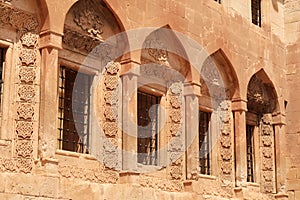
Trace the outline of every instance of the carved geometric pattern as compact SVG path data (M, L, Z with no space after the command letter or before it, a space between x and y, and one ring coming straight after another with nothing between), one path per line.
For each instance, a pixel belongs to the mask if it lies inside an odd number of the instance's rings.
M118 127L117 123L113 122L104 122L103 129L106 136L113 137L117 136L118 131Z
M36 51L33 49L22 49L20 54L20 58L23 64L26 64L27 66L31 64L34 64L36 60Z
M109 74L113 75L117 74L120 68L120 63L111 61L111 62L108 63L105 68L106 68L106 70Z
M116 89L116 88L118 85L119 78L116 76L106 76L104 80L104 83L107 88L111 90Z
M171 135L175 137L181 135L182 133L182 125L181 124L177 124L173 123L170 125L170 129Z
M18 94L21 100L23 100L27 101L32 100L32 99L35 95L35 90L34 86L28 85L21 85L18 90Z
M29 173L32 169L32 159L30 158L18 158L17 161L17 166L20 171L25 173Z
M118 111L116 107L106 106L104 110L104 114L105 118L111 121L115 121L117 119L118 115Z
M35 70L34 68L26 67L21 67L19 73L19 77L21 82L30 83L31 83L35 80L36 76Z
M19 118L26 120L28 119L32 119L34 114L34 109L32 105L31 104L27 104L23 103L24 104L20 104L17 109L17 112L19 116Z
M182 101L181 103L177 96L170 96L170 103L172 107L176 108L180 108L180 107L182 103Z
M170 116L171 120L176 123L179 123L181 121L182 117L182 112L179 108L178 110L173 109L172 111L171 109Z
M112 105L116 104L118 102L118 98L117 93L116 91L108 91L104 92L104 98L106 103Z
M31 154L33 151L32 141L30 140L18 140L17 143L16 149L17 155L23 157L23 158L27 158L31 156Z
M220 112L221 128L221 134L219 138L220 143L220 147L221 167L223 174L222 178L227 180L228 178L231 179L230 175L232 171L232 153L231 128L232 130L231 121L232 121L231 114L231 105L229 101L222 101L220 104L220 110L217 112Z
M37 45L37 37L38 39L37 35L30 32L28 32L24 34L23 35L21 38L22 44L25 46L29 47L33 47Z
M179 180L181 179L183 174L182 173L182 168L179 164L179 166L175 165L172 165L170 169L170 173L171 177L175 180Z
M16 126L16 130L18 137L22 138L23 139L30 139L33 133L33 123L31 122L22 121L18 121Z
M119 169L121 165L120 161L120 157L118 154L118 129L119 129L117 121L118 121L118 87L117 89L119 79L119 75L118 73L121 67L120 63L113 62L109 62L105 67L106 71L104 74L104 81L103 90L104 116L105 116L103 124L103 131L105 136L103 146L104 151L103 152L103 163L106 168L113 169Z
M168 93L168 101L170 105L169 108L169 129L170 137L169 141L168 150L169 160L172 164L169 168L168 173L171 180L181 180L183 177L183 161L182 156L184 153L184 140L182 134L183 130L182 128L183 106L182 95L183 89L182 91L183 83L181 82L173 82L170 86Z

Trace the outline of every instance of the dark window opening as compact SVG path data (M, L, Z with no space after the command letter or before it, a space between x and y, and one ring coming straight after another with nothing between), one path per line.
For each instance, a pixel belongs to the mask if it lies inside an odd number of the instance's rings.
M252 23L259 26L260 28L261 26L261 0L251 0L251 7L252 19Z
M88 149L89 147L89 128L90 98L91 76L69 69L65 67L60 67L59 84L59 139L58 137L59 144L59 148L65 150L81 153L89 153Z
M247 151L247 181L250 182L254 182L254 141L253 136L254 130L254 126L246 125L246 133Z
M160 101L160 97L159 97L139 91L138 92L138 137L137 141L138 149L138 163L146 165L157 165L157 152L158 140L157 136L158 130L158 105Z
M6 49L4 48L0 48L0 85L1 83L0 88L0 103L2 98L3 92L3 79L4 75L3 77L4 67L5 61Z
M210 113L199 111L199 155L200 173L203 174L210 175L210 134L209 127L210 117Z

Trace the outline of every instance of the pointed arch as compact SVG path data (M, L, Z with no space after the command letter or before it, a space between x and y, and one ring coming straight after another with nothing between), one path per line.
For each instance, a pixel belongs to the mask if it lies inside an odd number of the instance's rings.
M273 83L264 69L261 68L261 69L251 76L247 86L247 97L248 101L247 106L249 111L251 112L263 114L266 113L273 113L280 110L278 100L278 95L276 91L275 87Z

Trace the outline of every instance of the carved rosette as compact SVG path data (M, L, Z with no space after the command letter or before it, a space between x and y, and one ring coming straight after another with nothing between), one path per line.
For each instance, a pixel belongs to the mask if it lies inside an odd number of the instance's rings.
M116 62L109 62L105 67L105 69L103 81L104 81L103 86L103 103L104 101L103 110L104 119L102 127L104 133L103 154L103 163L105 167L112 169L120 169L121 165L121 158L120 154L118 150L118 140L119 136L118 119L119 115L118 114L119 107L118 102L118 88L119 76L120 64Z
M180 82L172 83L168 92L167 98L169 105L169 140L168 149L169 159L171 164L169 168L169 176L171 180L182 180L183 176L183 161L182 157L184 150L184 137L182 133L183 111L183 84Z
M260 125L261 139L261 162L262 166L261 179L262 181L261 186L262 192L268 193L272 193L274 189L275 181L275 171L274 166L275 168L274 147L274 135L272 121L272 115L270 114L265 114L261 119Z
M37 74L36 73L37 68L38 44L38 39L39 37L37 33L38 23L36 16L26 12L17 8L14 8L0 0L0 26L9 26L17 30L18 36L18 41L16 44L17 48L18 58L16 65L17 76L16 91L18 98L16 103L17 107L16 108L15 141L14 156L11 158L0 158L0 166L4 171L15 172L30 173L33 166L33 135L35 122L34 119L36 114L35 113L36 96L39 94L38 87L34 87L39 83L35 82Z
M232 133L231 135L232 129L231 131L232 124L231 109L231 105L230 101L222 101L220 105L220 111L219 109L220 115L220 120L221 124L220 125L221 127L219 140L220 142L220 158L221 176L223 180L227 180L229 181L231 180L232 170L232 152L233 154L232 147Z

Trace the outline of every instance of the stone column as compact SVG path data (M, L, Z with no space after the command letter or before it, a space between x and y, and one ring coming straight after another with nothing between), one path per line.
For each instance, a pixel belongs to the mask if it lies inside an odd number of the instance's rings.
M57 145L57 135L58 107L58 55L59 49L61 49L62 36L63 35L51 32L41 33L40 39L41 61L41 72L40 76L41 78L40 82L41 86L40 103L40 112L39 139L39 156L45 164L46 163L54 158Z
M123 170L134 171L137 167L137 136L138 132L137 127L137 93L138 85L137 80L139 73L135 70L138 69L139 63L129 60L130 61L121 62L123 71L121 73L123 101L122 104L122 110L123 116L122 120L123 124L122 129L122 134L123 148L122 146L123 153L123 157L122 166ZM129 69L135 67L136 65L136 69L132 70L124 72L126 68Z
M199 172L199 118L199 103L198 99L200 95L201 94L195 94L195 90L189 91L193 88L191 84L185 84L185 89L184 87L185 95L185 124L186 132L185 130L186 140L186 158L187 162L186 165L187 179L196 179ZM200 86L196 86L199 90L200 91Z
M235 157L236 175L235 173L236 181L236 186L243 186L247 181L247 153L246 148L247 150L246 137L246 117L247 105L246 100L239 100L237 101L233 101L232 104L232 109L234 114L234 118L235 150Z
M286 152L287 152L285 144L286 146L285 126L286 128L285 116L281 114L279 114L274 117L273 118L274 133L275 139L275 155L276 161L275 159L276 167L276 177L277 175L276 183L276 189L277 193L285 194L286 192Z

